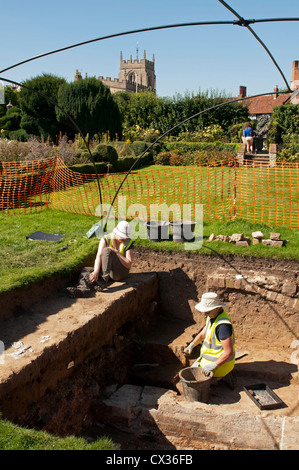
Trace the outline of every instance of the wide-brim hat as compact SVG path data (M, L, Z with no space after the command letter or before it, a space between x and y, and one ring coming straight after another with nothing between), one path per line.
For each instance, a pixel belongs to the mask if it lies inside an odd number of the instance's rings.
M130 224L126 221L122 221L118 223L117 228L116 226L113 230L113 233L122 239L126 239L130 238L132 228Z
M195 307L198 311L203 312L208 312L216 308L223 307L225 306L225 303L221 302L216 293L212 292L209 292L202 295L200 303L198 303Z

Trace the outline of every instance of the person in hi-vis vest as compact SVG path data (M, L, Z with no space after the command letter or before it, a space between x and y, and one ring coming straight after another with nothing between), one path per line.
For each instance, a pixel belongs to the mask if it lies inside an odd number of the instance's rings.
M133 242L130 237L132 228L130 224L126 221L120 221L110 234L105 235L101 238L93 267L86 267L81 270L78 283L76 287L68 287L67 290L69 296L73 298L82 297L89 297L94 291L101 290L107 286L110 281L119 281L123 280L128 276L133 260Z
M102 277L105 282L114 281L119 281L124 279L128 276L133 260L133 242L130 237L132 229L131 225L126 221L121 221L113 230L111 234L103 236L100 241L94 265L94 268L89 277L90 281L94 283L98 281L101 270L102 270Z
M223 308L226 304L222 303L215 292L209 292L202 295L201 300L195 307L199 311L205 314L206 318L206 322L205 326L189 345L183 350L187 354L191 354L193 348L202 342L200 355L192 365L192 367L201 367L206 376L212 371L214 377L221 378L226 376L233 371L235 363L235 339L233 326L229 317Z

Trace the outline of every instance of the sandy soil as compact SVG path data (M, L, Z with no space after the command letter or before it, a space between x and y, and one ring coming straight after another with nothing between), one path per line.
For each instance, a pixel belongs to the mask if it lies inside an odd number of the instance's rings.
M263 275L267 282L272 282L272 289L281 292L286 282L292 282L297 288L293 294L294 299L298 298L299 287L298 278L298 263L291 261L226 257L202 257L190 252L178 253L160 253L136 247L134 267L127 282L112 284L111 288L89 299L80 299L75 302L66 296L63 285L70 285L70 280L54 279L37 287L10 293L0 298L1 306L1 339L6 347L6 353L14 353L11 343L20 341L26 346L31 346L33 353L28 352L16 360L12 355L1 365L2 381L14 377L21 381L22 364L28 362L28 355L32 353L32 358L37 357L44 347L59 343L61 335L71 336L88 321L96 304L100 304L103 311L112 304L120 296L120 292L137 285L141 277L153 273L157 273L159 285L159 314L163 316L163 322L159 320L154 329L150 331L141 339L146 343L168 344L182 360L182 349L195 335L204 323L204 318L194 308L202 293L207 290L207 278L222 270L244 275L254 272L257 277ZM299 392L298 359L299 311L282 303L272 302L260 295L249 293L241 289L219 289L217 291L227 305L226 309L230 316L235 327L237 351L246 352L237 364L248 384L267 380L282 400L286 403L288 407L276 412L290 416L299 416L298 398ZM85 399L80 377L73 387L73 402ZM70 384L67 383L65 393L59 392L60 400L70 401ZM239 406L250 407L248 400L241 400L237 389L234 400ZM54 403L53 392L57 384L54 379L52 394L48 401L49 406ZM64 418L60 409L61 419L55 422L62 423ZM217 388L213 397L217 404ZM74 367L70 360L68 367ZM46 410L46 401L42 408ZM38 364L41 368L47 365ZM277 281L274 286L273 279Z

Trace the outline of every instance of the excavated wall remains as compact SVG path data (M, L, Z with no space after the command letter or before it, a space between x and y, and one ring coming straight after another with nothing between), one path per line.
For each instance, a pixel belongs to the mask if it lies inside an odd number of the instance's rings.
M69 299L64 293L65 281L53 278L46 284L30 291L30 297L24 289L1 297L1 340L5 345L0 384L0 407L2 416L20 424L46 430L59 435L90 433L96 427L99 435L112 425L125 437L119 439L122 449L142 449L263 448L299 448L297 439L299 420L298 399L299 393L298 360L299 279L297 262L235 257L200 256L192 252L176 253L155 252L137 247L135 251L135 266L126 282L112 284L110 288L87 299ZM192 362L196 356L188 359L182 351L203 325L204 317L193 308L206 290L216 291L226 303L236 331L237 348L245 352L236 365L238 386L234 392L218 386L213 390L210 404L188 403L184 400L178 378L178 371ZM242 385L266 381L286 403L282 409L262 412L243 394ZM22 342L23 351L12 348L17 342ZM261 430L258 440L256 429ZM219 426L224 428L217 433Z

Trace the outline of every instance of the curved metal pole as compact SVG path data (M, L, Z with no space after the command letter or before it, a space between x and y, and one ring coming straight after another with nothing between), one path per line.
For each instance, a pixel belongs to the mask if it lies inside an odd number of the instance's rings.
M183 23L168 25L151 27L139 29L118 33L108 35L85 41L68 46L51 51L44 53L22 61L6 68L0 71L1 74L11 69L29 62L43 57L74 48L91 43L113 38L127 35L158 30L190 26L213 25L234 24L233 21L211 21L209 22L199 22Z
M49 97L43 93L26 85L10 80L0 77L0 80L2 80L6 82L11 83L17 86L20 86L24 88L41 96L54 105L64 113L67 118L68 118L75 128L80 134L88 151L91 161L94 167L98 186L100 198L101 206L102 204L102 197L100 185L97 171L94 159L90 150L89 144L87 142L85 138L83 133L74 119L57 103Z
M275 94L272 92L264 93L250 96L250 97L239 98L228 101L223 102L201 111L185 119L168 130L156 139L136 160L126 174L119 186L116 192L110 205L109 210L106 217L106 222L104 226L104 232L106 232L107 226L108 221L112 207L119 192L125 181L133 169L137 164L143 155L151 149L157 142L168 134L175 129L186 122L204 113L229 104L247 100L257 97ZM285 94L290 92L286 91L279 94Z
M292 21L299 21L299 18L295 17L294 18L288 17L290 18L276 18L258 19L242 19L242 22L247 24L256 23L277 22ZM237 21L232 22L235 24L239 24L240 23ZM240 24L242 26L243 24Z
M199 22L183 23L151 27L139 29L108 35L74 44L38 55L24 60L8 67L4 69L0 70L0 73L3 73L16 67L24 64L56 53L61 52L84 45L99 41L113 38L127 35L146 32L167 29L192 26L217 25L232 25L239 24L239 22L233 21L207 21L205 22ZM244 20L243 18L239 17L242 21L242 25L258 22L264 22L287 21L299 21L299 18L277 18L254 20L256 19ZM268 54L270 52L267 50Z
M270 51L260 38L258 36L249 25L249 22L242 17L224 1L222 0L217 0L236 16L239 20L239 21L233 23L236 24L246 27L262 46L270 57L276 67L281 75L286 85L289 92L291 92L292 91L281 69L276 61ZM249 21L252 22L255 20L251 20L253 21Z

